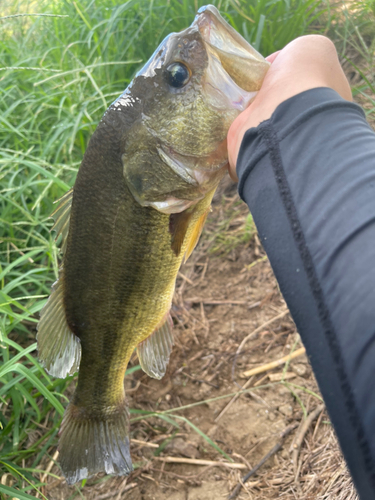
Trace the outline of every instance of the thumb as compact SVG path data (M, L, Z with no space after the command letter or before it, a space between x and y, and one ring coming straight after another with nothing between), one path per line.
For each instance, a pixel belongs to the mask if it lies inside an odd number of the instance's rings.
M276 58L277 58L281 51L276 51L278 52L275 52L266 57L265 59L272 64Z

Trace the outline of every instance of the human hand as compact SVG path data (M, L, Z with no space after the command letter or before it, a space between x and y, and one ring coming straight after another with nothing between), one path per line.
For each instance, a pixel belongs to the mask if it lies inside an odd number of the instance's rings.
M263 121L270 118L275 109L280 103L297 94L310 89L320 87L328 87L333 89L341 95L346 100L352 100L350 87L340 64L334 44L326 37L318 35L308 35L296 39L287 45L284 49L271 55L267 59L271 64L260 90L254 100L247 109L240 114L230 127L228 135L229 174L233 180L238 181L236 170L237 157L244 134L250 127L256 127Z

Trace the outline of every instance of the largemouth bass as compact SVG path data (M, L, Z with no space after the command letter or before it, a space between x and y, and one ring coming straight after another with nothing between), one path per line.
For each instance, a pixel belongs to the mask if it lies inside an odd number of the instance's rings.
M136 347L142 369L151 377L160 378L164 375L173 344L170 311L177 273L183 259L187 259L196 245L209 210L214 192L227 167L226 137L230 125L259 89L269 65L240 35L223 20L215 7L209 5L199 11L193 24L182 32L169 35L119 98L108 108L91 139L79 170L74 188L63 197L54 215L57 235L62 235L63 260L59 278L41 315L37 335L39 359L51 375L62 378L79 370L78 383L73 397L65 412L59 435L60 464L69 485L101 471L120 475L131 473L132 467L129 446L129 419L125 404L124 375L130 357Z

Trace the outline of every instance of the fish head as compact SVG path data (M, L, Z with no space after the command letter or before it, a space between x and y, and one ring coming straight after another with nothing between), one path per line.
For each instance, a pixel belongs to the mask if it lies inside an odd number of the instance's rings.
M162 42L148 62L137 74L135 78L123 95L139 105L138 116L124 139L123 163L125 179L135 199L143 206L151 206L164 213L179 213L195 203L217 186L227 168L227 134L230 126L239 113L246 108L260 87L269 65L259 53L221 17L217 9L211 5L201 9L190 27L178 33L172 33Z

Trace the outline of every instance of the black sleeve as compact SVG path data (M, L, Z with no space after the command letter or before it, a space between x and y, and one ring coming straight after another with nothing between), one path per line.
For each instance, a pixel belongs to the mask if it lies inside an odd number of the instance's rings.
M270 119L247 131L242 142L237 164L240 195L250 208L260 236L285 299L301 336L358 492L362 500L375 500L375 134L367 123L363 112L359 106L344 100L332 89L318 88L301 93L280 104Z

